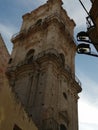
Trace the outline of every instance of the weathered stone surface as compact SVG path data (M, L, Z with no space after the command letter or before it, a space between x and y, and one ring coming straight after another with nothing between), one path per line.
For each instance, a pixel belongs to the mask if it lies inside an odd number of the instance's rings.
M75 74L75 70L74 61L76 50L76 46L73 40L73 31L75 24L67 15L66 11L62 7L62 0L48 0L48 2L42 6L31 12L23 16L23 21L21 29L19 33L13 37L12 36L12 40L14 47L11 56L12 59L7 69L7 74L9 82L12 87L13 92L17 95L17 97L21 102L28 114L32 119L35 123L39 129L46 130L56 130L61 129L66 130L78 130L78 108L77 110L78 93L81 92L81 86L80 81L76 79Z

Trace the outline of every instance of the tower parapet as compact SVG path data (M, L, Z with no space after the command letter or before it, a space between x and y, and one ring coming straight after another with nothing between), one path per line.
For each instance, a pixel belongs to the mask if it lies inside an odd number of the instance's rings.
M23 21L22 26L20 32L14 35L13 34L12 41L13 43L16 38L17 40L17 37L22 35L23 34L27 34L30 29L37 25L39 25L45 22L48 22L46 21L51 19L49 18L56 18L66 26L66 29L69 29L66 31L69 31L72 37L73 35L73 31L75 24L73 20L69 18L66 11L62 8L62 4L63 4L61 0L58 0L60 2L56 2L58 1L56 0L48 0L47 3L32 11L31 12L24 15L23 15L22 19L23 17Z

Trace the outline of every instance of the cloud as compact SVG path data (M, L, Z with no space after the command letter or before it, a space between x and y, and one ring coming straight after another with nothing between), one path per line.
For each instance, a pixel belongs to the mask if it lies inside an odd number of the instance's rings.
M97 81L91 78L91 75L86 74L86 71L88 71L88 67L87 69L85 64L85 70L83 70L83 68L79 66L76 66L77 70L77 74L82 83L82 86L83 90L79 95L80 97L78 105L79 110L78 108L79 114L78 114L79 116L79 129L82 130L97 130L98 128L98 115L97 117L98 113L98 85ZM85 63L86 65L86 62Z
M98 113L98 87L97 76L98 78L96 71L98 68L98 62L95 58L88 56L84 56L80 55L82 56L77 56L76 59L76 74L82 83L82 89L83 89L81 93L79 94L80 98L78 102L79 102L78 105L79 110L78 108L79 114L78 112L79 118L79 129L82 130L98 130L98 115L97 117Z
M1 34L4 38L5 43L10 53L12 49L12 43L10 41L13 34L16 33L17 29L17 28L10 25L7 25L0 23L0 32Z
M22 1L18 0L17 0L17 4L20 6L25 7L29 9L34 9L43 4L46 3L46 0L38 0L34 1L32 0L28 0L28 2L25 0L20 0Z
M98 125L98 116L95 115L98 115L98 107L93 106L92 104L84 100L81 100L81 102L79 102L79 116L80 122L85 123L91 124Z
M86 20L87 14L85 10L83 8L79 1L67 0L63 0L64 4L63 6L65 9L66 10L67 10L69 16L73 19L74 19L74 20L76 23L78 27L79 28L83 27L86 28ZM86 0L82 0L83 3L88 11L90 10L91 6L91 2Z
M81 123L79 126L79 130L98 130L98 125L97 124L87 123Z
M77 70L76 71L78 72L76 72L79 78L82 83L82 86L83 90L80 94L80 96L83 100L84 99L90 103L91 103L96 106L98 107L98 84L96 80L92 79L90 75L86 74L86 71L84 70L83 72L83 68L78 68L80 67L76 66ZM89 68L86 69L88 71L87 69Z
M12 35L14 31L13 28L8 26L1 23L0 24L0 33L1 31L3 35L4 34L7 38L11 37L11 35Z
M98 115L98 107L92 106L92 104L89 104L91 103L84 101L86 100L81 100L79 103L79 128L82 130L98 130L98 116L95 115Z

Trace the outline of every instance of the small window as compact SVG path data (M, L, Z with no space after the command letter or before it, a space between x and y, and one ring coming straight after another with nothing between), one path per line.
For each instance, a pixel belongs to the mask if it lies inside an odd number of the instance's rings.
M15 124L13 130L23 130L20 128L18 128L20 127Z
M12 62L12 58L10 58L8 62L8 64L11 64Z
M63 95L66 100L67 98L67 96L65 92L63 92Z
M60 53L60 57L62 61L63 66L65 63L65 58L63 53Z
M29 57L34 54L35 49L34 51L34 49L30 49L27 54L26 56Z
M28 63L32 63L35 50L34 49L30 49L32 50L29 50L26 56L26 61L27 59Z

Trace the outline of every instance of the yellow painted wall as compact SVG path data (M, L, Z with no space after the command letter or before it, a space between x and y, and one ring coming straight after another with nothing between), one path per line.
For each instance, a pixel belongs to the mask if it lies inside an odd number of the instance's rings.
M29 119L21 104L18 100L18 98L16 101L16 98L14 94L14 92L13 94L10 87L9 87L7 79L4 77L3 83L3 87L0 91L0 130L13 130L14 125L16 124L23 130L37 130L36 126L34 124L30 118Z
M9 60L10 55L8 53L7 49L3 40L1 36L1 33L0 36L0 130L13 130L15 124L21 128L23 130L37 130L37 128L34 124L32 120L28 117L27 113L25 112L23 107L16 97L15 98L15 94L12 91L11 87L10 87L7 79L5 75L5 72L8 60Z

